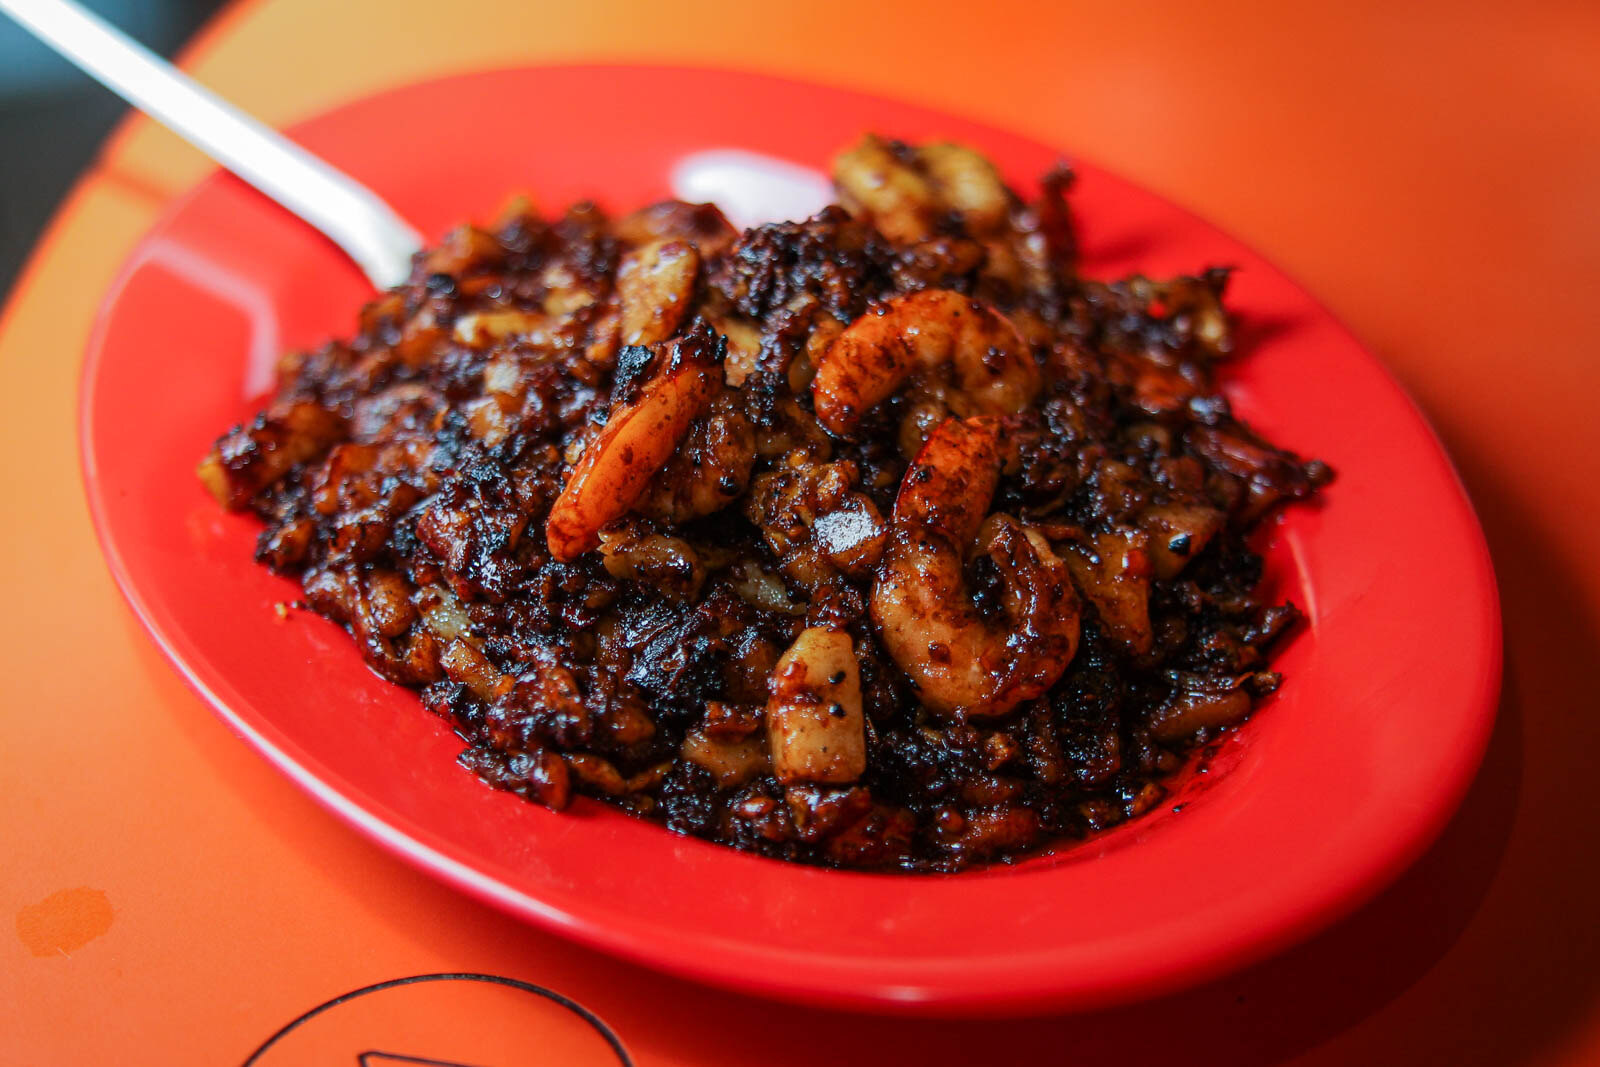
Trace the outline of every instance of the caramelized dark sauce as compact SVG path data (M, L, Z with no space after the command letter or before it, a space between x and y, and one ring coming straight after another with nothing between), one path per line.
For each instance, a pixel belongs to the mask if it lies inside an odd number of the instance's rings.
M462 227L417 260L410 280L363 309L354 339L283 359L276 394L254 422L223 435L199 471L220 502L261 516L260 562L301 579L309 607L346 627L378 674L412 688L469 743L461 761L487 782L558 809L585 793L684 832L780 858L832 865L950 871L1107 828L1163 803L1166 777L1279 685L1268 655L1299 613L1257 595L1263 565L1245 538L1278 504L1308 497L1331 475L1241 426L1216 386L1216 368L1233 354L1224 269L1166 280L1092 281L1077 275L1064 169L1047 176L1032 203L1004 188L983 159L953 146L912 147L867 137L837 161L841 203L808 220L734 232L714 207L664 203L615 220L582 203L550 221L515 206L491 229Z

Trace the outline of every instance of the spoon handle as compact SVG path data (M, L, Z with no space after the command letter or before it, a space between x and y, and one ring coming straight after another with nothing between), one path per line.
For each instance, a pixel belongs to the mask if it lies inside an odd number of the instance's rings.
M421 236L373 192L252 117L240 111L71 0L0 0L0 8L47 44L136 107L161 122L247 182L325 234L342 248L380 290L400 283L409 273L411 255L421 247Z

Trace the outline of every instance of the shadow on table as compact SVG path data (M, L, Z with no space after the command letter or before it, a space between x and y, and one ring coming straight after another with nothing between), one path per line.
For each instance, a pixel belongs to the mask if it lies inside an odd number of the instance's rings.
M954 1021L877 1018L789 1006L726 994L646 971L571 945L459 896L327 820L328 833L306 833L308 800L220 731L141 635L146 665L191 739L212 761L226 763L228 786L245 795L264 824L329 870L382 863L389 892L367 897L379 917L436 958L473 971L525 960L513 976L557 986L611 1022L641 1061L811 1063L823 1049L830 1064L911 1063L1227 1064L1236 1067L1280 1062L1342 1037L1326 1061L1513 1063L1551 1047L1592 1009L1600 980L1600 949L1591 906L1600 896L1600 825L1590 817L1589 764L1600 749L1600 717L1574 702L1600 658L1600 639L1558 553L1503 488L1469 476L1495 557L1506 627L1507 668L1500 714L1483 767L1457 816L1419 861L1368 906L1307 943L1238 974L1162 999L1088 1014L1007 1021ZM432 919L445 911L459 918L443 926Z

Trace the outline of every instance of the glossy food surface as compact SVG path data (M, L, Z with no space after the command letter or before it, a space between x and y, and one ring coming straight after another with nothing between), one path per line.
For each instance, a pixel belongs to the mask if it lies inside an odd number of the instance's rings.
M296 589L248 564L251 522L217 515L189 472L218 425L244 416L278 350L332 333L363 294L358 277L329 249L230 181L213 181L169 216L140 250L109 305L86 372L85 433L90 495L115 572L158 640L236 728L338 812L414 860L511 909L632 957L727 985L830 1002L1010 1006L1103 1002L1170 987L1269 951L1355 905L1422 848L1456 803L1483 748L1499 673L1494 590L1472 514L1436 441L1387 376L1319 307L1256 256L1190 217L1092 168L1082 167L1083 266L1090 274L1175 271L1202 261L1237 265L1232 301L1242 320L1262 323L1227 391L1242 418L1340 470L1325 507L1289 516L1267 541L1268 573L1306 607L1309 625L1279 664L1297 683L1230 741L1182 811L1141 821L1080 848L1011 868L922 881L794 868L671 836L610 811L564 818L485 790L451 763L456 740L409 697L370 676L342 634L321 622L281 621L271 607ZM813 164L861 128L965 140L990 154L1009 178L1044 172L1057 153L1006 134L884 101L755 78L667 71L575 69L478 75L378 97L306 126L306 142L363 178L434 233L461 215L487 214L510 187L524 186L549 203L596 191L622 205L662 197L672 162L688 151L733 145ZM580 92L598 80L677 101L695 120L636 129L620 96L580 115L537 114L537 98ZM509 100L545 133L537 145L478 136L460 119L481 99ZM439 151L397 159L380 147L397 116L431 116ZM615 130L630 129L630 168L611 167ZM158 397L170 417L152 422L137 399Z
M1246 538L1282 505L1309 498L1332 472L1263 440L1232 415L1217 376L1236 352L1224 267L1161 281L1135 276L1108 283L1080 277L1063 166L1028 200L1005 186L987 158L953 142L907 145L868 134L834 158L835 203L806 218L734 230L715 205L667 200L615 217L586 202L547 219L518 199L488 228L463 223L411 264L409 280L363 307L354 336L283 356L271 400L207 451L197 474L220 505L262 518L256 561L303 584L304 606L346 628L375 673L413 689L470 744L459 760L488 783L560 811L584 794L684 833L774 857L829 866L952 872L1100 831L1160 806L1186 756L1239 723L1282 682L1268 658L1302 619L1298 607L1258 597L1262 565Z

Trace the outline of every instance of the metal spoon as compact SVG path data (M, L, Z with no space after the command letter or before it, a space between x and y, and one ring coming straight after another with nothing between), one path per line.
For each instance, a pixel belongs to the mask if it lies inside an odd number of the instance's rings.
M71 0L0 0L0 8L47 44L136 107L167 126L235 174L322 232L344 250L379 290L402 283L409 274L411 256L422 247L421 236L371 190L223 100Z

